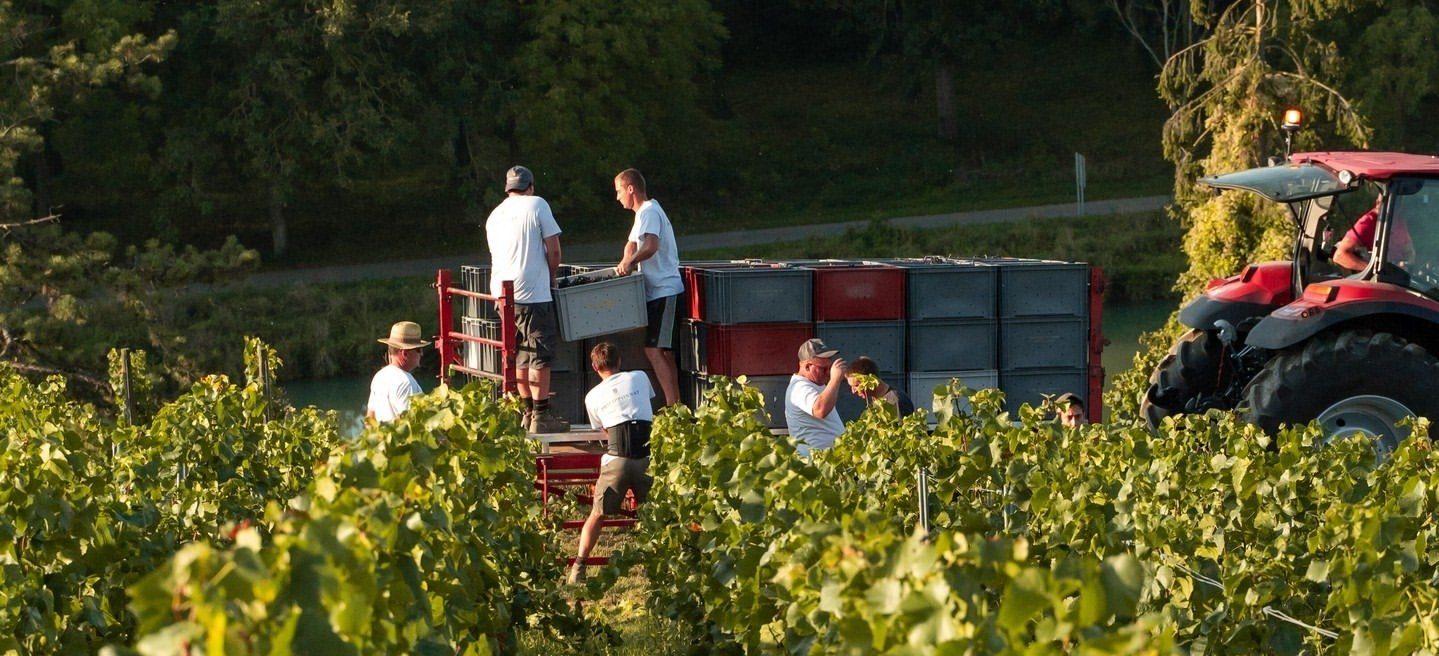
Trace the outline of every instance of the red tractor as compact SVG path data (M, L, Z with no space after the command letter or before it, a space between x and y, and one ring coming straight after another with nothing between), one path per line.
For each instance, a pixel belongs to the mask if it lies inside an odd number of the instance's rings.
M1142 410L1151 427L1172 414L1239 408L1249 421L1271 432L1281 425L1319 420L1328 438L1358 433L1373 437L1381 457L1408 434L1401 420L1415 415L1439 420L1439 210L1439 157L1387 152L1312 152L1292 154L1286 163L1201 179L1202 183L1220 190L1244 190L1286 205L1297 229L1292 260L1251 264L1235 276L1211 282L1207 290L1180 310L1179 321L1189 328L1155 370L1142 402Z

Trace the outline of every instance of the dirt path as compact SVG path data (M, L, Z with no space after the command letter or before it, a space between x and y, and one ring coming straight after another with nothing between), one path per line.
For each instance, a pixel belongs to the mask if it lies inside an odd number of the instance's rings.
M301 283L323 283L433 275L439 269L489 262L481 240L477 234L475 255L445 257L257 273L248 277L247 284L263 288ZM681 254L719 248L798 241L809 237L839 234L850 228L862 228L870 222L862 220L837 223L815 224L678 236L677 241ZM1074 203L892 218L885 221L888 225L904 228L935 228L1071 216L1076 212ZM1168 195L1086 202L1086 215L1120 215L1161 209L1172 200ZM566 244L563 249L564 259L569 262L617 261L624 233L617 227L614 241L610 243Z

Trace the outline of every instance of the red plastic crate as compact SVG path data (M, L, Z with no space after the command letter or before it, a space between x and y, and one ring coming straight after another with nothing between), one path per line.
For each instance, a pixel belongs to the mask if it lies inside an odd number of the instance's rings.
M720 325L697 323L692 323L696 344L695 361L699 372L710 375L738 376L743 375L757 376L793 373L797 370L797 354L799 346L814 335L813 323Z
M697 268L690 266L681 266L681 275L685 289L685 306L686 318L699 320L703 318L704 298L704 292L703 277Z
M905 319L905 272L903 268L877 264L823 263L804 263L805 267L814 270L814 321L899 320Z

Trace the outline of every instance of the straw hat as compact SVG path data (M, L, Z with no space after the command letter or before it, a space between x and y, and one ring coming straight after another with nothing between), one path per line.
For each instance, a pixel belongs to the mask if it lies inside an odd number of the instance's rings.
M388 346L399 349L413 349L420 348L430 345L430 342L421 339L421 329L418 323L408 321L396 322L392 327L388 338L382 338L377 341Z

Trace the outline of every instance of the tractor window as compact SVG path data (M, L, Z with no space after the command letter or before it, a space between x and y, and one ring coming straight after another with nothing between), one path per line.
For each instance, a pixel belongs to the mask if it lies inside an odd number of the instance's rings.
M1305 283L1348 276L1363 268L1363 264L1355 264L1358 268L1347 268L1334 260L1335 251L1339 244L1350 232L1360 217L1374 207L1377 189L1367 187L1351 194L1318 198L1311 200L1305 210L1304 233L1301 237L1301 255L1306 256ZM1368 262L1368 247L1363 251L1363 263Z
M1271 201L1292 202L1323 196L1345 193L1349 187L1339 182L1335 174L1324 168L1311 164L1291 164L1252 169L1223 175L1200 178L1199 182L1219 189L1240 189L1257 193Z
M1391 218L1386 224L1385 250L1387 262L1396 264L1408 274L1410 287L1429 295L1439 297L1439 180L1409 180L1403 185L1390 185L1395 194L1390 207Z

